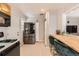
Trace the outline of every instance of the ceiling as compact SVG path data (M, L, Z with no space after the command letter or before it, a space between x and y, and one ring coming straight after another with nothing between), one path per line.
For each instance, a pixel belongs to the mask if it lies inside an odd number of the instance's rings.
M73 10L68 14L66 15L69 17L75 17L79 18L79 7L77 8L74 10Z
M15 6L25 14L25 15L30 14L31 14L31 16L35 14L47 11L54 12L64 12L72 8L77 5L79 4L71 3L13 3L15 4L11 4Z

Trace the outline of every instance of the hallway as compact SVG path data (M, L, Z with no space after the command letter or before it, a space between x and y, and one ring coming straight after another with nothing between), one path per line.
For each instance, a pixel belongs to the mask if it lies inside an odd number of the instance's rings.
M20 55L23 56L51 56L49 47L45 47L43 43L38 43L34 44L28 44L21 46L20 51Z

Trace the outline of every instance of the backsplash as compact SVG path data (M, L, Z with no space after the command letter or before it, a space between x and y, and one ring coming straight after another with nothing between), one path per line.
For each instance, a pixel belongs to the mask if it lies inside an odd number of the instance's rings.
M4 33L4 37L1 37L0 40L6 39L8 37L6 36L7 32L6 33L7 29L6 27L0 27L0 32L3 32Z

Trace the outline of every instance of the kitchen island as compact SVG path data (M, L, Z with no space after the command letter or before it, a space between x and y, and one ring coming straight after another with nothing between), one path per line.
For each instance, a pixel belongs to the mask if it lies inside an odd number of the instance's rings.
M71 35L61 35L53 34L51 35L52 39L51 42L52 40L53 44L55 47L57 51L60 55L69 56L79 56L79 36ZM50 38L49 37L49 39L50 39Z
M19 40L15 39L8 39L4 40L0 40L0 47L1 45L0 52L0 56L20 56L20 45Z

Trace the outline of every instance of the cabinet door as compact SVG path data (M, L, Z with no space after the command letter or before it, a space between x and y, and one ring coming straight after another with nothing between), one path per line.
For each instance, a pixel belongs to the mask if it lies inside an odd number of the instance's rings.
M20 56L20 43L18 42L16 43L2 51L0 54L0 56Z
M62 52L64 52L63 46L58 43L55 41L54 44L57 51L60 55L66 55Z
M16 47L5 56L20 56L20 47L18 46Z
M78 53L72 49L68 46L61 42L57 40L56 41L55 39L54 44L57 50L61 55L70 56L79 56L79 53Z

